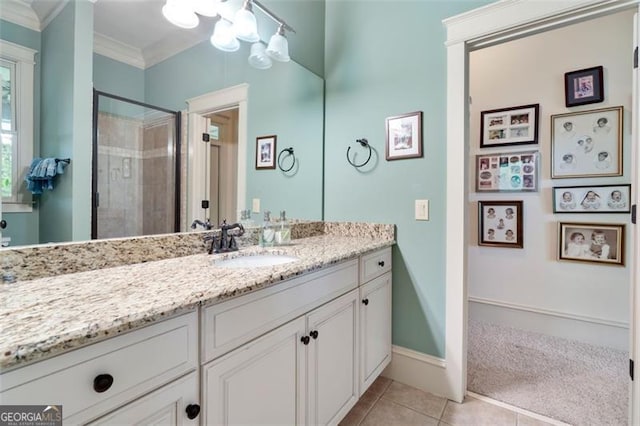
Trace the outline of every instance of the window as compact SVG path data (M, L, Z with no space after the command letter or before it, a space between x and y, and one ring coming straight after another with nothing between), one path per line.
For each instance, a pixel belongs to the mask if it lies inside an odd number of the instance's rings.
M2 90L0 108L0 190L4 212L26 212L31 211L31 197L25 193L23 180L33 156L34 134L33 112L34 70L34 50L2 40L0 40L0 85Z

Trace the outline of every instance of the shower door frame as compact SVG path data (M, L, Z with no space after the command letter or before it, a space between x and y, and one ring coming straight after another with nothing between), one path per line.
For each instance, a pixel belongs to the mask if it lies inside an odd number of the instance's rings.
M93 88L93 112L92 145L92 182L91 205L91 239L97 239L98 227L98 217L97 212L99 199L98 198L98 129L99 96L101 96L147 108L148 108L174 115L174 132L175 136L174 157L174 166L175 184L174 193L175 197L174 204L174 232L180 232L180 210L181 205L180 192L181 183L180 179L181 165L181 116L179 111L175 111L142 102L98 90Z

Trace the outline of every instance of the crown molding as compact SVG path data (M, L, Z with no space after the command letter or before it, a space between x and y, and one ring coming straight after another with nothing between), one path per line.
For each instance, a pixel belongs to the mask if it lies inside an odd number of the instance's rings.
M47 16L43 17L40 27L41 27L41 30L45 29L53 20L64 8L65 7L67 2L62 0L59 0L55 8L52 9Z
M141 50L118 41L99 33L94 33L94 52L101 55L112 59L144 70L146 67L146 63Z
M164 39L144 49L143 52L146 67L151 67L173 56L198 44L208 39L208 35L204 35L196 38L179 40L177 39Z
M36 14L31 7L29 3L21 0L2 0L2 7L0 7L0 19L25 27L32 30L40 32L41 30L41 24Z

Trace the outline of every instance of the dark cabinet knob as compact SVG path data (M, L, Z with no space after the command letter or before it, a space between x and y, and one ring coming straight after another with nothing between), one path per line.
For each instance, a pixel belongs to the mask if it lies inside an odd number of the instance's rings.
M112 386L114 379L110 374L100 374L94 378L93 387L96 392L101 393L106 391Z
M368 298L366 298L362 300L362 302L366 307L369 303L369 302Z
M304 336L301 338L301 342L305 345L308 345L310 340L309 336Z
M192 420L196 418L199 414L201 409L199 405L197 404L188 404L185 410L188 418L188 419Z
M379 261L378 264L380 267L384 267L385 263L384 261Z
M313 339L317 339L318 335L318 331L316 330L314 330L309 333L310 335Z
M7 225L7 224L6 220L2 219L4 220L0 220L0 229L5 229Z

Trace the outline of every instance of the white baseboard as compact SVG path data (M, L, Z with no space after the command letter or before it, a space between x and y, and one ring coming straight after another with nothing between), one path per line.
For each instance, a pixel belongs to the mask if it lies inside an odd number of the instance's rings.
M425 354L402 347L394 345L392 349L392 360L388 367L383 371L382 375L393 380L448 399L453 399L453 393L448 383L446 375L446 363L444 359Z
M563 312L540 309L534 307L509 303L496 300L473 297L469 297L469 319L478 320L544 334L622 350L629 350L629 335L628 324L623 322L579 315Z

